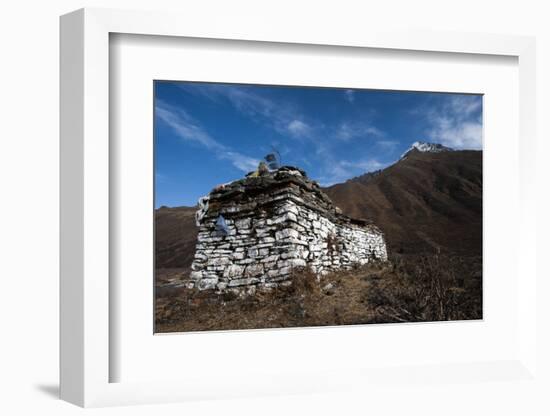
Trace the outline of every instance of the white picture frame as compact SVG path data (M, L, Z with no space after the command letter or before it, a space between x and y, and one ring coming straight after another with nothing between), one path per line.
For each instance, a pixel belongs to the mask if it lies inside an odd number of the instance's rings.
M141 382L110 382L110 365L117 358L110 349L110 285L109 278L112 262L109 257L110 197L109 116L109 38L112 33L142 35L273 42L284 44L329 45L336 47L374 48L460 54L502 55L516 57L519 63L519 117L520 211L518 238L518 268L524 272L517 295L517 315L519 331L517 355L506 360L462 364L444 363L438 366L419 366L417 376L427 381L440 376L474 383L481 381L471 373L486 371L519 381L536 377L536 323L535 216L527 214L535 211L534 189L530 179L535 167L535 40L529 37L479 34L381 31L349 28L345 33L313 25L306 32L295 26L280 28L275 22L243 20L239 22L228 22L222 19L206 23L189 15L98 9L83 9L61 17L61 341L61 398L82 407L178 401L215 397L231 397L338 390L350 386L372 385L378 380L389 382L399 373L394 369L382 368L366 372L335 369L323 381L310 374L277 374L259 383L252 381L227 387L228 378L222 375L218 381L191 379L180 381Z

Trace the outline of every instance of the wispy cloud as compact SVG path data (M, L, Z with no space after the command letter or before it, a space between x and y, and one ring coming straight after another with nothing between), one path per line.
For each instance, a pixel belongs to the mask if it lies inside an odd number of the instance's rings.
M371 159L363 159L354 161L342 160L333 161L330 165L327 165L324 174L319 179L320 185L327 187L335 184L344 182L354 177L370 172L385 168L390 163L384 163L373 158Z
M182 109L171 106L157 99L156 112L156 116L172 128L178 136L184 140L195 142L211 150L221 150L225 147L211 137L187 112Z
M350 161L344 160L339 163L344 167L352 168L357 169L364 171L363 173L369 172L384 168L388 165L373 158L369 159L365 159L356 161Z
M382 149L386 151L390 152L396 149L396 148L399 144L399 141L395 140L378 140L377 142L376 140L376 145L380 147Z
M433 108L427 111L427 119L430 126L427 133L431 141L437 142L456 149L481 149L482 145L482 127L481 110L482 102L481 97L470 95L459 95L448 98L442 105L437 108Z
M347 180L365 173L381 169L390 164L382 162L375 158L359 158L355 160L339 159L335 157L332 149L324 143L321 143L316 151L317 156L323 161L321 168L321 172L318 179L321 185L325 187L344 182Z
M308 137L311 135L312 129L308 124L300 120L296 119L293 120L288 123L287 128L287 129L293 137Z
M200 124L183 109L172 106L161 100L157 100L155 108L156 116L173 130L179 138L185 141L193 142L212 151L217 158L221 160L228 160L238 169L245 172L251 171L258 166L259 160L247 156L233 150L214 139Z
M188 92L201 95L213 101L218 103L222 100L229 102L236 110L257 122L268 126L284 136L300 139L313 137L314 130L318 127L313 120L308 120L300 111L294 103L282 100L274 100L263 94L256 88L254 89L244 86L217 84L183 84L179 87Z
M155 172L155 179L157 183L162 183L166 182L167 177L165 176L167 175L162 174L159 172Z
M348 89L344 91L344 94L345 98L348 102L353 103L355 100L355 91L351 89Z
M334 163L328 170L324 175L319 178L319 182L322 186L326 187L331 186L335 184L343 182L352 177L354 175L350 169L343 166L339 163Z
M234 166L242 171L247 172L254 170L258 167L259 162L256 158L249 157L237 152L227 150L217 155L220 159L227 160L231 161Z
M362 138L379 138L384 136L384 132L379 129L371 124L363 122L351 122L348 121L340 123L336 129L335 137L340 140L344 141L348 141L352 139L364 137Z

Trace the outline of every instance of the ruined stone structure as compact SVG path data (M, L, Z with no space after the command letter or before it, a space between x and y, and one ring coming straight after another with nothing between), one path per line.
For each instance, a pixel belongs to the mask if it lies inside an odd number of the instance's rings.
M291 270L298 267L310 267L317 275L366 263L374 259L383 261L387 260L386 246L382 232L374 225L364 220L355 220L344 215L321 190L317 183L307 178L306 173L300 169L284 166L273 172L265 172L260 176L250 176L216 188L205 198L201 199L202 209L197 212L199 231L189 287L222 291L232 290L253 292L258 288L267 288L291 284Z

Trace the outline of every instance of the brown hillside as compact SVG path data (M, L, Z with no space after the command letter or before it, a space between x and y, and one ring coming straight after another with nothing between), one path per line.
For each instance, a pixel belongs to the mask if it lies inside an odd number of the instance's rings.
M197 209L196 207L177 207L171 208L161 207L155 211L155 237L156 241L155 248L155 266L157 269L164 268L182 268L188 271L191 265L193 259L198 229L195 224L195 220L194 215Z
M376 174L366 174L343 183L324 189L331 199L349 216L372 219L385 233L391 251L415 253L437 249L453 253L481 255L482 241L482 151L460 151L436 153L421 153L414 150L404 159Z

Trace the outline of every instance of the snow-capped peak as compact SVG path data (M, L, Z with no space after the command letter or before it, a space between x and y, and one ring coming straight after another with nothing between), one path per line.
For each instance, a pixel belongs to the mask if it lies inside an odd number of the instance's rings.
M411 151L416 150L420 152L438 153L443 152L449 151L453 151L453 149L442 145L438 143L432 143L416 141L411 146L407 151L402 154L401 159L405 158Z

